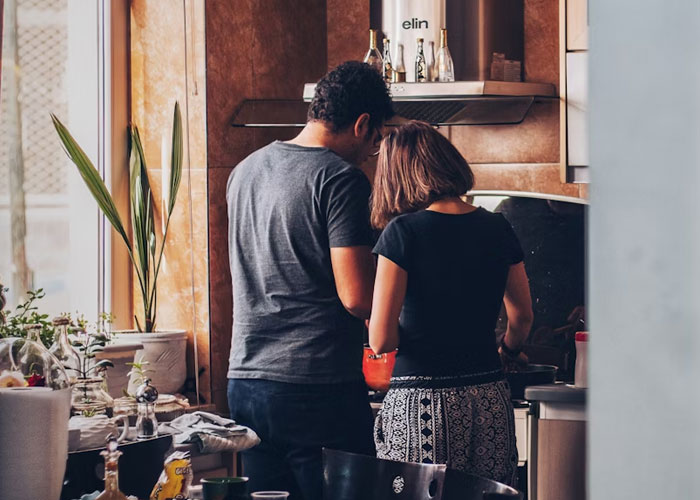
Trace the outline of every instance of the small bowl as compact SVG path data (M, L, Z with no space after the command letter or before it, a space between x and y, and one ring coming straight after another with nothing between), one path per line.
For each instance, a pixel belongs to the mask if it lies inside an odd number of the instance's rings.
M240 500L247 499L248 481L248 477L215 477L211 478L204 478L200 480L202 487L203 500Z

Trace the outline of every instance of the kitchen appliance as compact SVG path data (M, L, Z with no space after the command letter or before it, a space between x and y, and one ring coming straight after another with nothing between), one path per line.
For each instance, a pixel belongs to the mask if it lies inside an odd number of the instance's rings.
M550 365L530 364L521 371L512 371L506 372L506 378L510 386L511 394L512 399L520 400L524 399L524 394L526 386L538 385L552 383L555 381L557 367Z
M373 28L381 26L385 36L391 40L391 60L397 65L404 59L408 82L392 83L390 90L397 116L388 124L396 125L407 119L424 121L434 125L489 125L521 123L536 101L557 98L557 91L553 83L496 81L490 79L491 65L494 53L502 54L506 61L521 61L520 68L525 66L523 0L382 0L371 3L370 24ZM245 99L235 111L232 121L233 127L301 127L305 125L308 106L314 95L315 84L307 83L303 90L303 101L288 99ZM442 27L448 28L450 50L454 64L455 82L414 82L415 54L418 38L422 37L427 48L431 41L438 47ZM357 59L362 57L364 49L357 47ZM403 51L403 58L399 55L400 46Z

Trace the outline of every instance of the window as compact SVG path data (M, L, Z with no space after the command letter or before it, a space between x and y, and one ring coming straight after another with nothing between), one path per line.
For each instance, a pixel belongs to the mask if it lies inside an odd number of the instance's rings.
M79 311L93 321L109 302L108 262L109 236L102 216L74 166L63 152L49 115L53 112L65 124L109 183L109 173L105 166L109 157L109 80L109 1L88 2L77 0L4 0L2 70L0 89L0 258L0 281L8 288L8 307L14 307L26 289L44 288L46 295L41 304L41 310L51 315Z

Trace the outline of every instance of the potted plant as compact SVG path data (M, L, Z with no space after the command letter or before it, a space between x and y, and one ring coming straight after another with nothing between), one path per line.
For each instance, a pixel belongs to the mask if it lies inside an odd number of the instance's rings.
M103 333L87 333L87 323L78 319L78 326L73 329L79 338L71 343L80 353L80 361L75 382L73 383L72 398L72 408L74 413L86 416L91 416L97 413L105 412L110 415L114 406L113 399L103 388L104 379L99 376L100 372L114 366L110 360L106 359L97 360L97 355L103 351L108 339Z
M44 297L45 293L43 289L39 288L40 289L28 291L26 301L19 303L16 307L14 313L0 309L0 338L11 337L26 337L27 332L25 327L28 325L41 325L39 336L42 343L48 350L51 346L54 339L55 331L48 314L43 314L39 312L36 302ZM0 284L0 293L2 305L5 306L4 295L5 288Z
M85 183L102 211L124 243L133 266L143 307L141 316L134 315L136 331L118 333L112 336L116 342L133 341L141 342L144 348L138 352L139 358L154 367L153 383L163 393L176 392L183 386L186 375L186 332L182 330L161 331L156 329L157 297L157 283L170 221L174 208L181 179L183 150L181 117L179 103L174 108L170 170L164 230L159 242L155 232L154 215L156 208L149 182L143 149L138 129L130 125L130 158L129 162L130 182L130 216L132 235L130 239L115 204L98 171L67 129L55 115L51 115L55 127L67 155L76 166Z

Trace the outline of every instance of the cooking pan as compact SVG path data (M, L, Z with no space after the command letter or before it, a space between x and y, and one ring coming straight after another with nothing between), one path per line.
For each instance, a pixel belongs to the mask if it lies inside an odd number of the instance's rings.
M529 364L523 370L515 372L506 372L506 378L510 386L511 394L511 399L524 399L524 391L527 386L547 384L554 383L557 369L557 367L552 365Z

